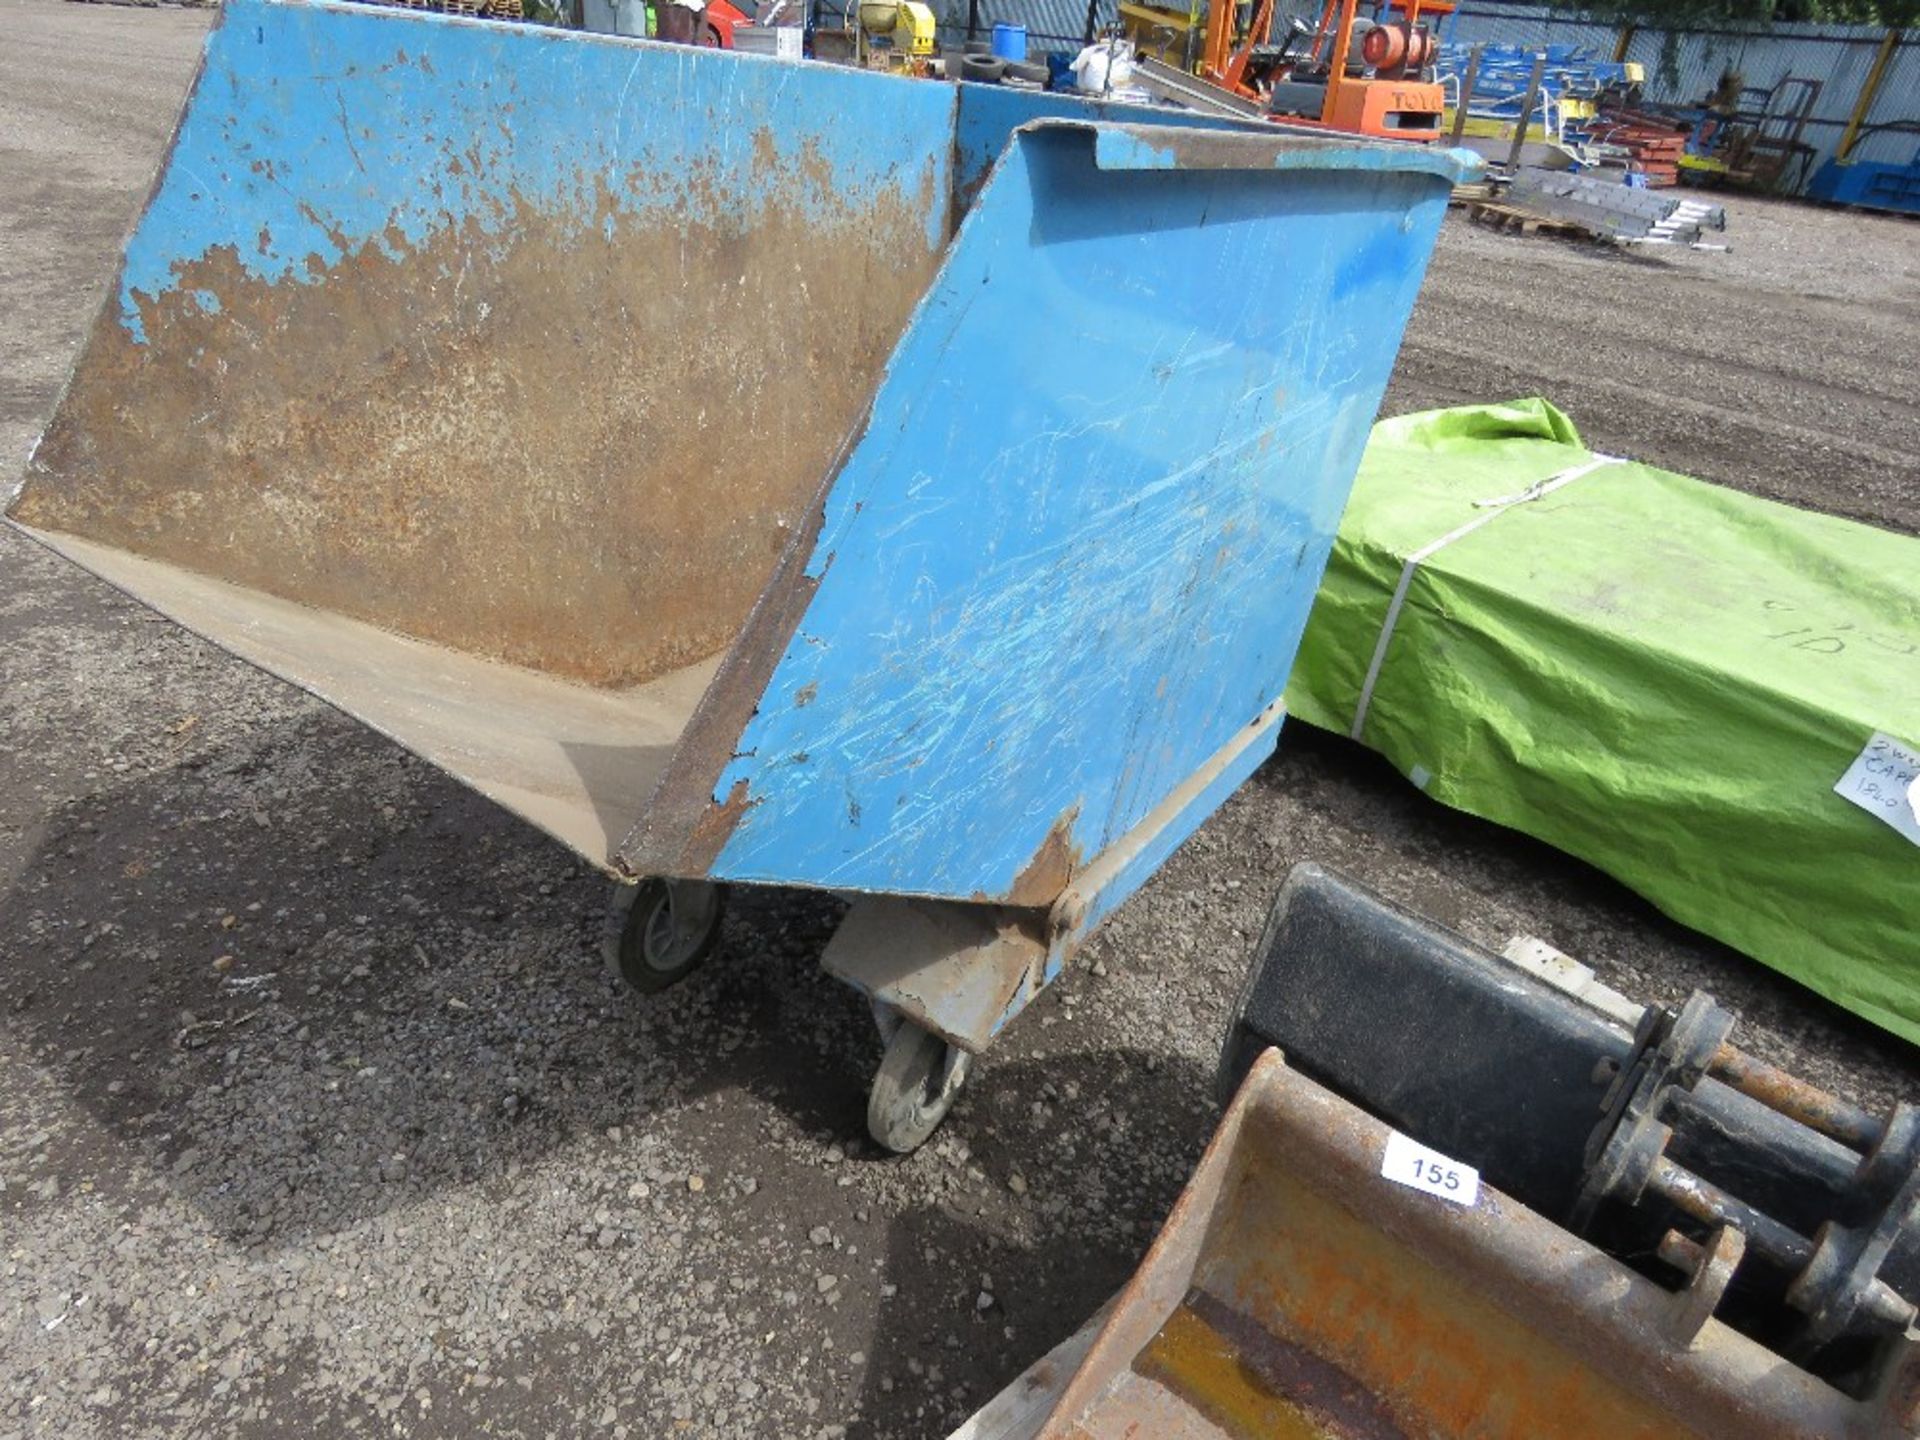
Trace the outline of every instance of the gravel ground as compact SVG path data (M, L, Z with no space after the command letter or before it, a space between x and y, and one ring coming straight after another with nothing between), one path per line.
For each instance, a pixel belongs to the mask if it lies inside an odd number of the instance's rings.
M1915 1053L1677 925L1586 868L1504 831L1432 807L1377 761L1304 727L1135 900L979 1071L942 1135L912 1159L882 1159L863 1137L864 1089L878 1050L862 1006L815 967L837 907L805 895L743 894L728 919L725 961L645 1004L607 981L594 954L603 883L550 842L312 700L221 655L10 534L0 537L0 1281L0 1435L282 1434L936 1436L1085 1318L1129 1272L1207 1137L1213 1056L1253 935L1286 868L1309 857L1343 868L1485 941L1541 933L1638 998L1673 1003L1700 984L1747 1012L1752 1048L1874 1104L1915 1092ZM1397 409L1543 390L1572 412L1594 442L1738 486L1915 531L1920 423L1909 402L1920 355L1920 249L1911 224L1742 200L1730 204L1734 254L1628 257L1449 223L1389 401ZM3 0L0 79L0 465L17 466L49 405L165 134L205 21L193 13Z
M1595 446L1775 499L1911 533L1920 530L1920 416L1909 366L1920 349L1920 230L1911 219L1832 211L1776 200L1717 196L1728 210L1731 254L1608 250L1571 242L1501 235L1450 216L1388 396L1389 412L1538 393L1556 400Z

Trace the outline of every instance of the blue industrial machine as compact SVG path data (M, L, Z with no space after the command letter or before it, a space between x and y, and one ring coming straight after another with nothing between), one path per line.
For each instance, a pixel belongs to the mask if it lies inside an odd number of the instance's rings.
M933 1130L975 1055L1061 970L1066 957L1274 748L1292 656L1453 184L1476 162L1449 150L1164 123L1176 115L604 36L303 0L229 0L145 213L9 514L25 531L221 646L333 703L519 814L625 882L610 958L643 989L678 978L713 948L725 884L811 887L852 897L824 964L871 998L888 1042L868 1117L881 1144L908 1150Z
M1832 204L1853 206L1907 214L1920 214L1920 146L1916 146L1915 154L1903 165L1874 161L1829 159L1816 170L1808 182L1805 193L1810 198Z

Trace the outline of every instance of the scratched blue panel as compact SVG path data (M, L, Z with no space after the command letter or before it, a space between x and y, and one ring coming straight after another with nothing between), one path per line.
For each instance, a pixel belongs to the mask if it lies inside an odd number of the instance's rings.
M944 239L954 99L951 87L839 68L439 16L283 0L232 0L208 42L204 68L161 185L127 249L120 294L123 320L142 339L134 292L158 295L172 287L174 267L226 246L252 275L303 282L360 246L414 247L442 228L467 226L478 242L502 238L519 202L546 218L612 226L614 214L664 209L694 219L747 216L796 170L831 175L834 203L855 207L912 188L927 162L936 165L934 202L925 218L930 246ZM788 199L805 198L807 187L788 187Z
M1368 146L1299 151L1314 165L1344 151L1348 167L1268 171L1097 170L1085 128L1022 132L984 190L882 383L870 425L832 490L811 568L819 586L715 794L745 781L749 803L713 869L722 877L966 898L1006 896L1056 823L1086 859L1126 832L1281 692L1342 506L1444 211L1452 165L1445 157ZM1169 154L1102 130L1110 163L1167 164Z

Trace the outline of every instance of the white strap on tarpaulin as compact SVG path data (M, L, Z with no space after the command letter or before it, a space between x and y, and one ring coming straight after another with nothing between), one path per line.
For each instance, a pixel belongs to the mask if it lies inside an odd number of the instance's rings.
M1438 551L1478 529L1514 507L1535 501L1602 467L1625 462L1619 457L1596 455L1587 461L1560 471L1511 495L1473 502L1483 512L1407 557L1385 616L1359 696L1349 738L1360 740L1370 703L1401 611L1418 567Z

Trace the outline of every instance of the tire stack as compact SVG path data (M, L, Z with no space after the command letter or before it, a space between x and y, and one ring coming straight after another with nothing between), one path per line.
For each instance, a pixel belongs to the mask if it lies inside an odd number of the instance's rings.
M1008 84L1020 88L1045 89L1049 73L1046 65L1008 60L992 55L986 42L971 41L966 43L965 52L961 59L956 73L950 66L949 73L964 81L985 84Z

